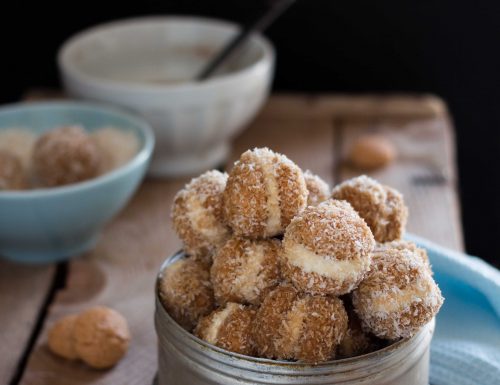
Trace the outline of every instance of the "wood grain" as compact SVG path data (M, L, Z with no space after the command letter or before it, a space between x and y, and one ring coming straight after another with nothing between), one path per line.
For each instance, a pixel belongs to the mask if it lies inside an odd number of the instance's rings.
M162 260L181 246L171 227L170 208L174 195L187 180L180 179L173 181L147 180L127 207L107 228L95 251L70 262L66 287L58 293L49 309L48 316L31 355L21 383L42 385L105 384L149 384L156 370L156 339L153 326L154 280ZM390 167L372 175L402 190L411 209L409 230L457 249L461 249L461 231L455 184L456 172L453 161L453 139L444 104L440 100L430 96L390 97L366 96L362 97L281 95L273 97L250 127L234 141L233 152L227 168L244 150L257 146L267 146L288 156L303 168L309 168L332 184L342 179L358 174L360 170L352 170L342 161L356 135L369 131L381 132L390 137L404 154ZM129 322L133 338L130 350L124 360L111 370L105 371L92 370L79 363L69 363L50 354L46 347L46 330L61 316L79 311L93 304L103 304L115 308L124 314ZM444 185L413 185L414 178L434 173L437 168L447 178ZM420 143L418 152L413 145L415 141ZM5 314L5 308L0 301L0 310ZM6 278L12 270L10 266L5 273ZM13 291L5 286L12 296Z
M234 141L232 154L228 163L229 170L234 160L238 159L241 153L255 147L268 147L275 151L285 154L303 169L309 169L323 178L329 183L333 183L333 171L336 167L335 162L334 150L335 146L332 115L326 115L320 110L315 107L317 103L306 98L292 98L286 96L273 98L253 124ZM290 102L294 115L287 114L283 104Z
M21 382L23 384L150 384L156 368L156 346L152 314L154 307L154 279L161 263L166 256L179 249L180 243L171 230L170 207L174 194L186 182L183 180L172 182L149 181L145 183L125 210L108 226L94 251L70 263L67 287L58 293L50 309L49 316L28 364L27 370ZM124 314L129 323L133 340L129 353L113 370L105 371L90 370L82 364L66 362L53 356L46 347L46 332L53 322L63 315L77 312L94 304L100 304L112 307Z
M361 135L368 133L378 133L389 139L396 147L399 155L397 161L383 169L366 173L381 182L397 189L402 193L409 208L409 217L407 231L429 239L452 249L463 250L463 242L456 185L456 173L453 146L452 129L446 116L433 119L389 119L381 117L375 121L367 119L359 120L345 119L340 121L338 129L342 138L341 157L343 161L339 170L339 178L343 180L359 175L364 171L354 169L345 161L354 140Z
M22 265L0 260L0 384L8 384L16 372L18 364L22 357L38 318L40 312L48 294L55 274L55 266L51 265L45 266L34 266Z

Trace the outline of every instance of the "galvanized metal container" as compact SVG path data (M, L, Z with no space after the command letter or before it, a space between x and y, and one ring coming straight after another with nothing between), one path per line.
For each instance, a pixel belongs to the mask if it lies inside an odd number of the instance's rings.
M158 385L194 385L203 384L207 385L290 384L353 384L388 385L428 385L429 367L429 349L434 327L434 320L413 337L399 341L381 350L358 357L327 362L315 365L255 358L229 352L207 343L182 329L169 315L161 303L156 289L156 306L155 323L159 344L159 358ZM161 269L159 277L164 268L185 255L180 252L166 259Z

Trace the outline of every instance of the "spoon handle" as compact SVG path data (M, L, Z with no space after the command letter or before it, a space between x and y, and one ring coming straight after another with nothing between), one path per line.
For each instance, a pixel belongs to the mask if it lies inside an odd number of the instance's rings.
M272 24L295 0L280 0L272 2L274 3L255 21L244 28L227 43L202 70L196 77L196 80L201 81L209 78L230 55L247 41L250 35L256 32L260 32L264 30Z

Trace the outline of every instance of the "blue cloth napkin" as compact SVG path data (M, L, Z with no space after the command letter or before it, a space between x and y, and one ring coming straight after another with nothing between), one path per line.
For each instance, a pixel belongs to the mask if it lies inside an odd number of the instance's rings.
M431 242L412 235L407 237L427 250L437 281L445 298L445 302L438 315L435 333L431 345L431 358L430 381L431 385L500 385L500 271L478 258L470 256L441 247Z

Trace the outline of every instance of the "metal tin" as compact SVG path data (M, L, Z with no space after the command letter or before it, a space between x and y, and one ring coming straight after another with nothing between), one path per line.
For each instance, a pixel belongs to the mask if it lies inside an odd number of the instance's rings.
M435 323L434 320L425 326L413 337L399 341L383 349L361 356L313 365L302 363L271 360L245 356L224 350L205 342L184 330L170 317L162 305L156 289L156 304L155 323L159 344L159 358L158 385L194 385L203 384L207 385L290 384L353 384L388 385L404 384L409 385L428 385L429 367L429 350ZM159 277L164 268L185 255L181 251L165 261L160 272Z

